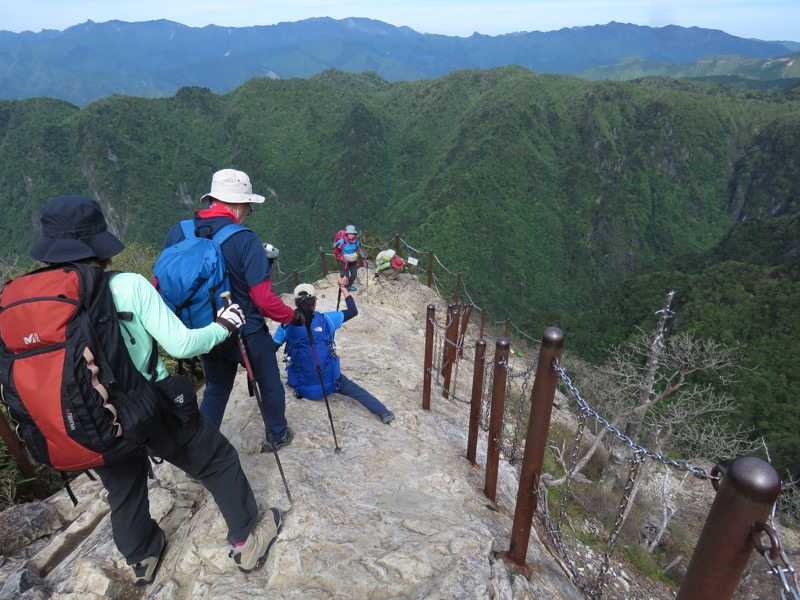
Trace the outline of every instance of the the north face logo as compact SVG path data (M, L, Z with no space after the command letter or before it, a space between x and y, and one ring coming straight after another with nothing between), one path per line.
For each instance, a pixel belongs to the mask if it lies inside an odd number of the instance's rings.
M38 333L34 332L29 335L23 337L23 342L27 345L41 342L40 337L39 339Z

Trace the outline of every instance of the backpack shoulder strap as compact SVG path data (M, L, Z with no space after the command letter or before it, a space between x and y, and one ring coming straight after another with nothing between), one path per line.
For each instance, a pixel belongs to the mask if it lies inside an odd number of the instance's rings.
M213 235L212 239L217 243L221 245L229 238L236 233L250 229L240 224L234 223L230 223L221 228Z
M156 340L152 337L152 344L151 353L147 365L148 380L154 383L157 375L158 349L158 345ZM125 322L129 322L133 320L134 316L132 312L126 311L115 311L116 319L121 327L128 331ZM102 273L105 278L105 284L110 285L112 277L123 271L106 271ZM182 224L187 222L191 224L191 221L184 221Z
M185 238L190 239L195 237L195 230L194 221L190 219L186 220L180 221L181 228Z

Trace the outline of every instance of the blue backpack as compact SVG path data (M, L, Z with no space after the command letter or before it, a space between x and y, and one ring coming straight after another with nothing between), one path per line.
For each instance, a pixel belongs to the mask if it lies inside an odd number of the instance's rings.
M222 243L234 234L248 229L241 225L232 223L220 228L211 238L195 236L194 220L185 220L180 223L185 239L163 250L154 265L154 274L158 281L159 290L164 301L188 328L197 328L205 326L215 321L217 310L222 306L221 293L229 289L228 274L221 248Z
M335 331L325 315L315 311L311 325L315 344L316 358L312 349L306 327L289 326L285 328L287 375L287 384L295 389L295 395L311 400L318 400L338 390L338 381L341 376L340 361L335 349L334 335ZM322 378L325 384L324 393L320 382L320 374L316 370L316 360L320 363Z

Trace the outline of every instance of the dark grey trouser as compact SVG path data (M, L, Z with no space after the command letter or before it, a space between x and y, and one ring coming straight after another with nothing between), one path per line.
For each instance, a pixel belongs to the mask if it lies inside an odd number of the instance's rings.
M352 286L357 277L358 273L358 262L349 262L345 260L339 261L340 267L340 277L347 277L348 281L348 286Z
M162 458L186 472L190 476L200 480L212 495L228 526L227 542L231 544L245 541L255 524L258 514L256 498L242 469L237 451L219 430L200 414L197 426L177 429L176 436L183 451ZM108 492L114 543L131 566L159 552L160 529L150 514L147 484L148 471L147 456L133 456L123 461L94 469Z

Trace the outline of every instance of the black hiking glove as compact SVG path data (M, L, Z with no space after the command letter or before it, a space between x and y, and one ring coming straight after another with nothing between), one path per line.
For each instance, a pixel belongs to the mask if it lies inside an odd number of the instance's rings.
M294 311L294 315L293 319L290 324L296 326L305 327L307 321L305 313L301 309L297 308Z

